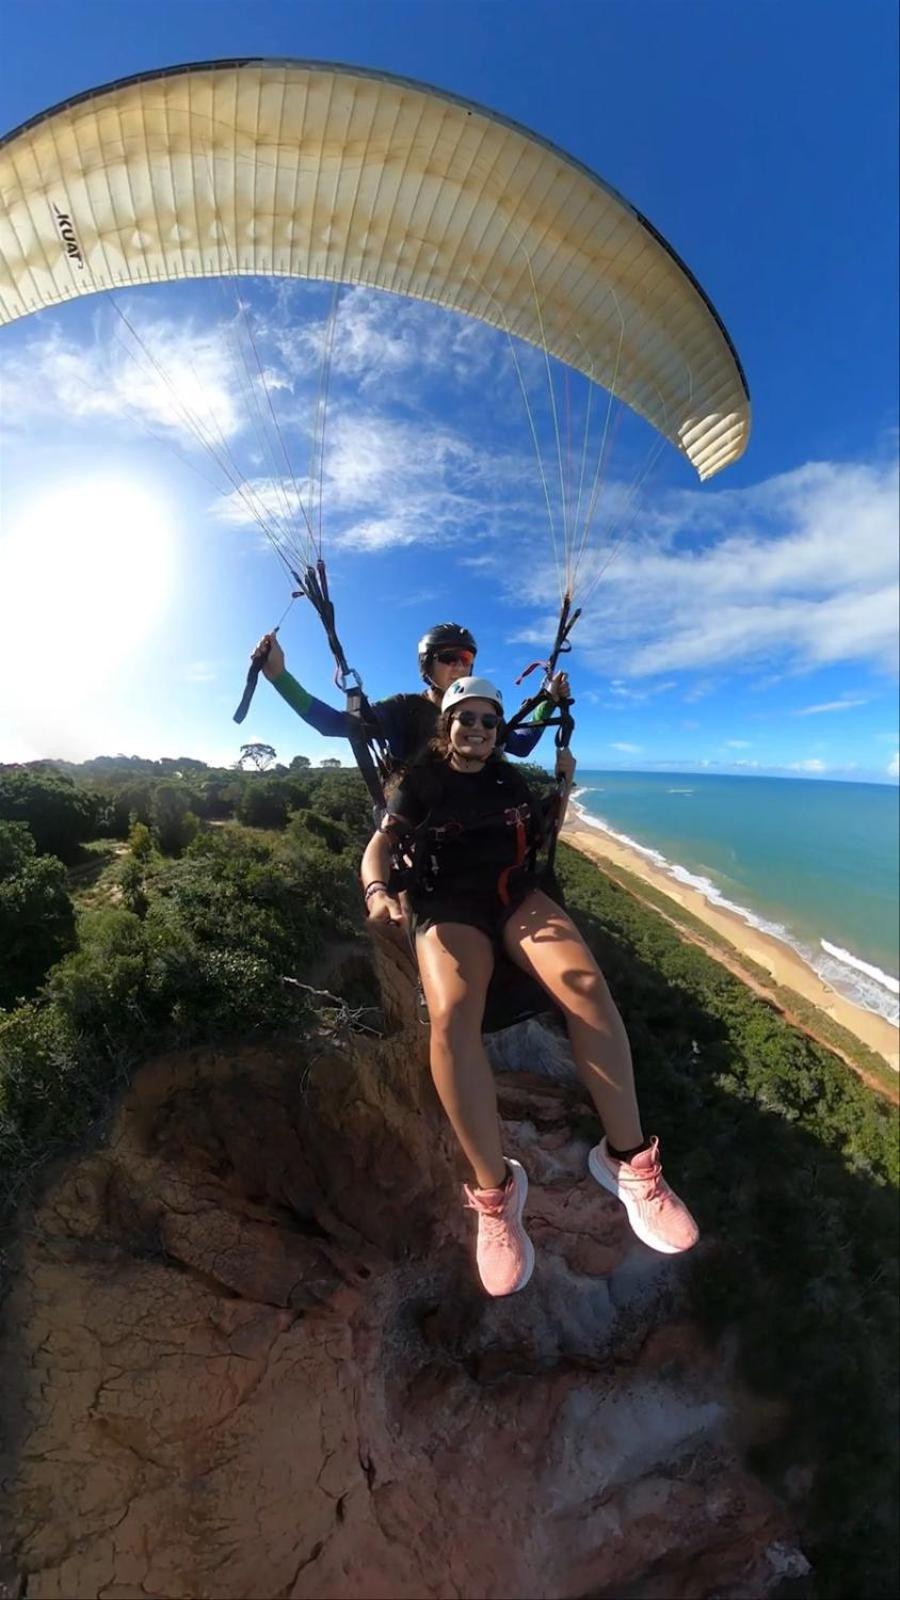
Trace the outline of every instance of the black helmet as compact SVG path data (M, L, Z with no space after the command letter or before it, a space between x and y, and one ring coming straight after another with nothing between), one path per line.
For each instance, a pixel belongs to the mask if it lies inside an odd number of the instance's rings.
M477 652L477 644L469 630L456 623L446 622L434 625L421 638L418 645L418 662L421 675L426 682L430 682L429 670L433 657L439 649L456 647L470 651L474 659Z

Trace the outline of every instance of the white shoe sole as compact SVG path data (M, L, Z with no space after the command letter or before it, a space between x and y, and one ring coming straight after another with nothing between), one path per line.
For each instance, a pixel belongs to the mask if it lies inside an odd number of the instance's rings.
M625 1209L632 1231L639 1240L656 1252L667 1254L685 1254L685 1249L649 1236L642 1224L640 1217L636 1217L629 1202L631 1198L620 1187L615 1176L606 1165L599 1153L599 1147L595 1147L589 1152L588 1161L590 1173L599 1184L620 1201Z

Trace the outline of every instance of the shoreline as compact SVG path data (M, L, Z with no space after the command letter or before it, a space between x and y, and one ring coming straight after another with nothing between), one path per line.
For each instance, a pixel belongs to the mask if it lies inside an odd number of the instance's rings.
M589 825L576 815L565 822L560 837L596 865L618 867L642 881L673 903L673 921L675 908L680 906L734 948L737 961L742 957L769 972L775 985L793 991L879 1056L896 1073L900 1073L900 1033L887 1019L864 1009L836 991L786 943L744 921L736 912L712 904L699 890L681 883L638 851L622 843L594 820ZM711 957L729 965L725 955L707 947ZM679 929L684 938L698 942L689 929ZM754 988L751 974L736 973Z

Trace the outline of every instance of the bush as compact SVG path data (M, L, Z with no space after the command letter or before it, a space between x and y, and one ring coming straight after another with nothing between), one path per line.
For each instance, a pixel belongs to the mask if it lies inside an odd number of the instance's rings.
M68 864L76 859L82 843L95 836L100 805L99 797L76 787L70 779L57 773L37 773L24 768L0 770L0 821L24 822L31 832L38 854L54 854Z
M31 996L51 966L73 946L75 937L74 909L66 887L66 873L62 862L53 856L37 857L33 837L23 823L0 822L0 1007L8 1007L17 1000Z
M56 1146L77 1136L95 1110L94 1093L79 1081L81 1062L77 1033L69 1018L61 1010L44 1005L26 1004L10 1014L0 1013L0 1171L5 1185L15 1187L34 1160L50 1155ZM0 1192L0 1209L10 1195Z
M131 825L128 835L128 847L135 862L146 863L153 854L153 839L150 829L145 823L135 820Z
M143 919L149 907L149 901L146 893L144 872L140 860L130 857L125 860L119 872L119 887L125 909Z
M301 845L322 844L333 854L341 854L353 845L346 825L308 809L302 809L293 813L288 830L288 834L291 840Z
M154 791L151 804L151 815L153 835L159 849L164 855L179 856L194 838L198 830L197 817L190 809L188 796L182 788L169 784L159 784Z
M281 779L265 779L257 777L248 781L236 808L236 817L243 825L257 828L280 829L284 827L287 819L290 795L289 787Z

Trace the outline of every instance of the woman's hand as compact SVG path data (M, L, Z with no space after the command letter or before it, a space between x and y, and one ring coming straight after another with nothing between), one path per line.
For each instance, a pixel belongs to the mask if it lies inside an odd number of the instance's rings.
M274 632L263 635L253 653L253 660L261 659L261 668L264 675L269 681L273 681L282 675L285 670L285 655Z
M398 924L403 922L403 913L398 899L388 894L386 890L379 889L367 896L366 903L369 920L381 923L387 922Z
M554 702L571 699L571 694L568 676L565 671L559 671L551 678L547 685L547 692Z

